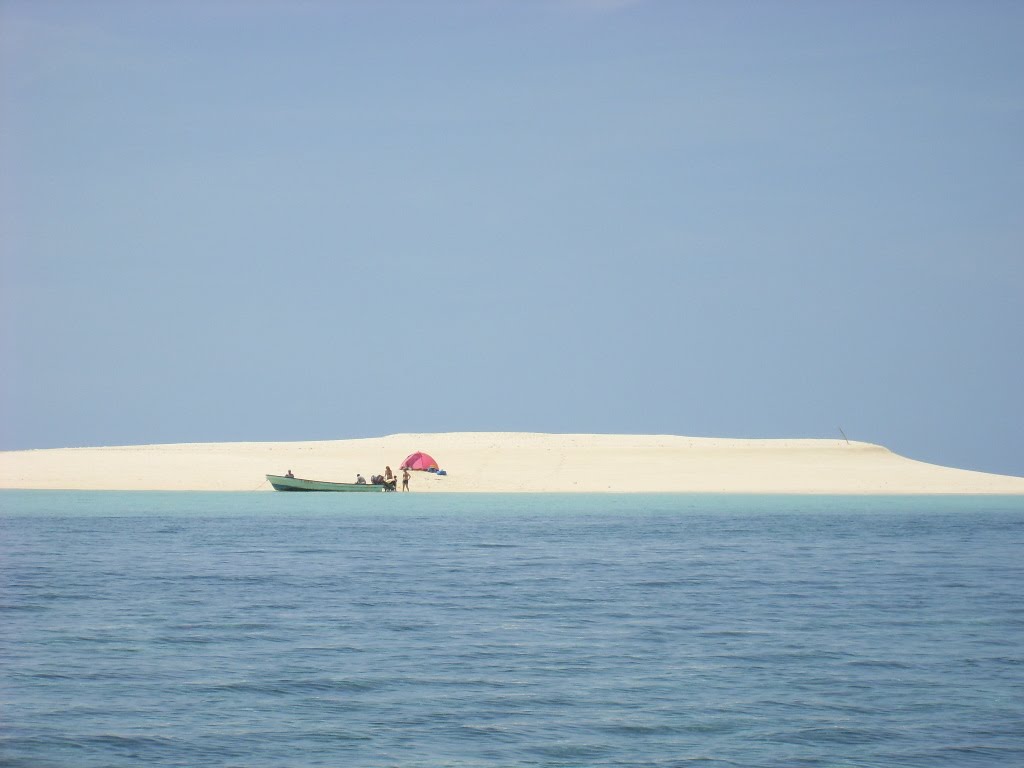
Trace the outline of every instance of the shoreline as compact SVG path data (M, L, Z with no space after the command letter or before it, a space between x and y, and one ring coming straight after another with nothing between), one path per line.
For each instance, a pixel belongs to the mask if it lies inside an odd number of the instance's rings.
M411 492L497 493L650 493L827 495L1024 495L1024 478L933 465L903 457L875 444L834 439L729 439L655 435L610 435L468 432L405 434L331 441L206 443L43 449L0 452L0 489L47 490L270 491L265 474L283 474L290 468L298 478L352 482L357 472L369 477L389 466L397 473L403 458L417 450L431 454L448 475L411 472Z

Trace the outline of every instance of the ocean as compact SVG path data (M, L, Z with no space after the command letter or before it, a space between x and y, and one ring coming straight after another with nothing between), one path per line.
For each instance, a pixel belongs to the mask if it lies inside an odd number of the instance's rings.
M0 491L0 765L21 767L286 766L836 766L907 767L1024 766L1024 498L639 495L520 495L44 492Z

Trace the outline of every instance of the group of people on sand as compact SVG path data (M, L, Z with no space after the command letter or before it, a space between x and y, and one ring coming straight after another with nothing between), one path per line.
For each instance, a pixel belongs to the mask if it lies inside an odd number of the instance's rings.
M397 490L397 479L391 470L390 466L386 466L384 474L380 475L372 475L370 480L371 484L378 485L383 485L387 490L392 491ZM409 481L410 477L408 468L403 468L402 487L403 492L409 490ZM366 480L361 474L357 473L356 484L366 484Z

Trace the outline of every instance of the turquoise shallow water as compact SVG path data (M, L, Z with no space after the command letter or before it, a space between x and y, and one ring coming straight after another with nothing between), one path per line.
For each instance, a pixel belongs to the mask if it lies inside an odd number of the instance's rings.
M545 496L0 492L0 765L11 766L873 766L1024 766L1024 499L960 497Z

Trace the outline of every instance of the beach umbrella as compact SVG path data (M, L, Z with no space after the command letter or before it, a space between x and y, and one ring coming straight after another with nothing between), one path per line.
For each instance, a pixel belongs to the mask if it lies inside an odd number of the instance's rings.
M428 454L421 452L416 452L411 454L402 462L401 469L424 470L424 471L432 469L437 470L439 467L436 461Z

